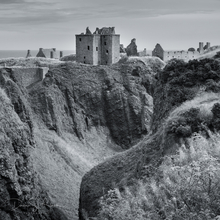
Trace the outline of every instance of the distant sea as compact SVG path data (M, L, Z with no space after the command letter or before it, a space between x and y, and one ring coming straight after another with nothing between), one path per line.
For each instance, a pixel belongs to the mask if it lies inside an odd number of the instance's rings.
M0 59L5 58L11 58L26 57L27 53L27 50L0 50ZM63 56L70 55L68 54L73 54L76 52L73 50L62 50L63 52ZM31 50L30 52L33 57L37 57L36 56L39 50ZM59 54L60 50L57 50L58 53L57 53L59 57Z

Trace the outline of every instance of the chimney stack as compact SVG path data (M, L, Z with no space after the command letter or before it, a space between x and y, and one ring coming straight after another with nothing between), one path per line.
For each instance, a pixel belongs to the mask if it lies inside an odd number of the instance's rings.
M50 58L54 58L54 51L51 51L50 54Z
M203 53L204 51L203 46L203 42L199 42L199 53Z
M206 49L209 49L210 47L210 42L207 42L206 45Z

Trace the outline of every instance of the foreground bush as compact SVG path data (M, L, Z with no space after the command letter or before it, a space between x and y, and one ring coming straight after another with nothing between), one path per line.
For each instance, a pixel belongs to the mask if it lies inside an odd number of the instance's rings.
M155 220L163 219L172 220L176 219L177 220L201 220L212 219L220 214L220 142L220 136L216 135L214 136L210 134L211 138L208 140L200 135L196 135L190 139L190 146L187 150L186 146L181 146L177 155L169 156L166 157L158 169L157 173L151 179L147 178L133 187L125 187L124 191L119 191L119 189L114 189L108 192L108 194L102 197L100 201L101 208L98 219L127 220L140 220L144 219Z

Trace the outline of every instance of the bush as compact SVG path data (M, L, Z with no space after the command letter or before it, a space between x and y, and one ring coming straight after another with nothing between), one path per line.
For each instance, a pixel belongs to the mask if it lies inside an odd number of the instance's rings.
M173 219L180 220L193 220L212 219L220 214L220 196L219 192L220 188L220 166L219 162L220 156L220 136L214 136L210 134L211 138L208 140L204 138L200 135L196 135L190 139L190 146L188 150L184 145L179 149L179 154L171 156L166 156L163 162L159 167L159 171L152 178L148 178L132 187L126 187L124 191L120 191L117 189L110 190L107 195L103 196L100 201L101 208L99 214L98 219L112 219L116 220L131 219L137 219L141 220L143 219L156 220L165 219L169 220Z
M164 69L160 74L160 79L162 83L168 83L178 85L192 87L190 86L200 85L204 85L207 79L208 80L213 79L214 81L219 82L220 80L220 64L219 60L211 59L206 59L208 58L199 61L197 60L192 60L187 63L186 63L182 60L173 59L169 61L165 68Z

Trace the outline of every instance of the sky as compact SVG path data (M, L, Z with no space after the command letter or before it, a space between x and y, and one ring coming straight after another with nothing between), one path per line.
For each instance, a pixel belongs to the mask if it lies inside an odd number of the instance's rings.
M75 35L84 32L87 26L93 33L96 27L115 27L116 33L120 35L120 43L127 47L131 40L135 37L139 52L144 49L153 50L156 44L160 43L165 50L186 50L191 47L197 48L200 42L211 42L211 46L220 45L220 0L0 0L0 50L36 50L41 47L44 48L56 48L59 50L75 50Z

